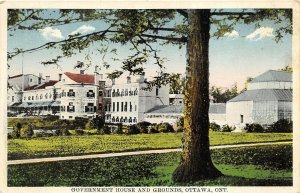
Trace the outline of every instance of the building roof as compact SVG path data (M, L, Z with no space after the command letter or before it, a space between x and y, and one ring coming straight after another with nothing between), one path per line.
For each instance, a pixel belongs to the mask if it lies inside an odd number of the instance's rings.
M260 89L256 90L248 90L242 93L229 101L229 102L248 101L256 101L254 102L261 101L292 101L292 90L284 89Z
M251 82L251 83L258 82L268 82L272 81L285 82L292 82L292 74L288 72L272 70L269 70L264 73L254 78Z
M44 89L49 86L53 86L59 81L53 80L49 80L49 82L47 82L37 85L32 86L25 89L24 89L25 91L29 90L33 90Z
M149 110L147 113L154 114L182 114L184 111L184 105L160 105L162 106L157 106ZM226 104L224 103L210 103L209 113L216 114L225 114L226 112Z
M24 74L20 74L18 75L12 76L7 79L10 79L20 77Z
M226 103L211 103L210 102L209 113L216 114L225 114L226 112Z
M184 111L184 105L159 105L161 106L157 106L149 110L147 113L156 114L182 114Z
M79 74L67 72L63 74L65 74L65 75L74 81L78 83L93 84L94 84L95 80L94 79L94 75L86 74Z

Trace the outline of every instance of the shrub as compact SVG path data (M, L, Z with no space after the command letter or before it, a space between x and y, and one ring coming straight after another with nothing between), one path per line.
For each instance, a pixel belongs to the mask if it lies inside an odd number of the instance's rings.
M20 133L20 137L24 138L28 138L32 137L34 133L33 128L33 126L31 125L25 125L21 128Z
M148 129L147 128L152 124L150 122L142 121L144 122L140 122L136 124L137 128L139 129L140 133L148 133Z
M293 130L293 122L286 119L282 119L278 120L279 121L272 123L274 124L269 125L267 131L270 132L292 132Z
M118 125L116 126L111 127L112 133L115 134L123 134L123 127L122 123L118 123L120 124L116 124Z
M70 130L66 128L62 128L64 129L61 129L61 135L64 136L69 136L72 134L68 131Z
M60 136L70 136L71 134L67 128L62 128L64 129L59 129L55 130L55 135Z
M233 125L233 127L226 124L227 125L223 125L221 131L224 132L230 132L236 129Z
M42 137L52 137L53 135L53 133L41 132L37 132L39 133L35 133L34 136L35 137L37 138Z
M210 123L210 128L212 131L219 132L221 131L221 126L215 123L216 122L211 122L213 123Z
M72 122L72 127L73 129L78 128L83 130L84 128L85 130L85 127L89 120L88 118L76 117L75 118Z
M184 128L184 118L185 117L181 116L178 121L177 123L177 127L181 127Z
M127 129L127 134L130 134L128 135L133 134L139 134L140 132L140 131L136 125L129 125Z
M158 125L154 123L152 124L148 127L148 132L149 134L154 133L158 133Z
M111 128L108 126L104 126L101 128L97 129L97 134L102 134L100 135L106 134L110 134L111 132Z
M177 127L176 132L183 132L184 131L184 127L178 126Z
M105 122L103 118L99 116L96 117L90 120L86 123L86 129L96 129L98 130L102 128L103 126L104 128L104 124Z
M84 130L78 128L78 129L75 130L75 135L84 135Z
M264 132L264 129L260 124L254 123L250 124L246 124L246 126L244 128L245 131L248 132Z
M166 123L162 123L158 125L158 132L166 133L169 132L174 132L174 128L169 123L165 122Z
M72 124L70 120L58 119L60 120L57 120L52 123L55 128L61 128L72 129L73 125L72 127Z
M51 122L59 120L59 116L55 115L48 115L44 117L43 117L42 121L43 119L43 122Z

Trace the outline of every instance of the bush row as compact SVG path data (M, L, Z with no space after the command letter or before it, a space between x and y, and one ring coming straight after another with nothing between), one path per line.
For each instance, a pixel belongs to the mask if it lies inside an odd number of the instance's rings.
M40 137L63 136L68 136L72 135L70 132L71 128L75 128L74 133L76 135L83 135L88 134L86 135L97 134L127 134L127 135L143 133L160 133L175 132L174 128L168 123L152 124L148 122L141 122L137 124L133 125L127 125L108 123L110 124L104 124L104 121L101 120L101 118L95 118L86 122L87 126L83 127L83 121L75 127L71 127L66 120L60 120L60 129L50 131L45 129L40 132L34 133L35 127L31 124L25 124L23 125L19 122L15 124L13 128L13 132L8 134L8 138L23 138ZM83 129L89 130L96 129L96 132L88 132ZM78 120L74 120L79 122Z
M256 123L248 124L247 123L243 129L243 130L247 132L274 132L278 133L282 132L283 133L287 133L292 132L293 128L292 130L293 125L292 121L286 120L287 119L282 119L280 120L279 120L270 125L263 125L265 126ZM228 125L223 125L222 127L219 125L213 122L214 123L210 123L210 128L212 131L219 132L230 132L236 129L235 127L232 127Z

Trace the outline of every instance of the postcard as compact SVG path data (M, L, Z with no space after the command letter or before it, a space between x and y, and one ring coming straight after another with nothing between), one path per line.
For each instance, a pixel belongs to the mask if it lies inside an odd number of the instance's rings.
M4 1L0 3L1 11L1 69L0 73L1 83L1 131L0 192L68 192L72 193L85 192L178 192L182 193L265 192L300 192L299 144L300 76L299 27L300 1L265 1L96 1L81 2L77 1Z

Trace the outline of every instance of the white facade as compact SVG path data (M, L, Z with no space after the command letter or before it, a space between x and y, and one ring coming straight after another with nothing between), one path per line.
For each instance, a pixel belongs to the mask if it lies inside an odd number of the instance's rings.
M131 124L143 121L145 112L146 112L158 105L169 105L169 86L164 86L160 88L153 87L152 91L144 90L146 86L144 82L144 77L142 76L135 82L131 82L130 78L128 77L127 83L123 84L113 84L109 90L111 90L111 99L110 103L107 103L105 109L107 109L106 114L109 114L109 116L106 116L106 121L109 122L116 123Z
M285 72L270 70L255 78L250 82L248 86L248 90L227 102L226 113L226 120L229 125L236 126L238 130L240 130L245 127L246 124L256 123L260 124L264 126L271 124L281 119L292 119L292 74Z

